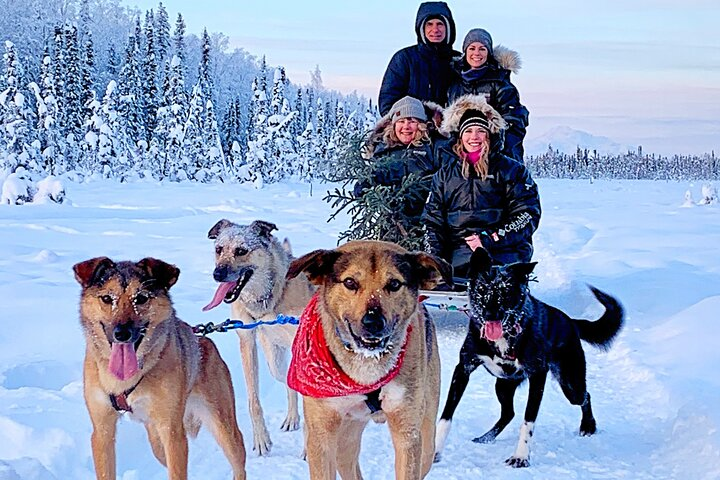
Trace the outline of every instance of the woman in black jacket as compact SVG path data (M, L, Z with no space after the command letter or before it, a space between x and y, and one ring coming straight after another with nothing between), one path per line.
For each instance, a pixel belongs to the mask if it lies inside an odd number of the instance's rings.
M404 212L408 217L414 217L419 222L427 196L431 177L438 169L439 165L434 156L431 137L435 136L434 128L428 125L429 116L440 115L441 108L433 103L424 104L409 95L395 102L389 113L379 120L370 136L362 155L374 164L370 181L356 183L354 190L355 196L360 196L364 190L378 185L399 187L410 174L414 174L419 183L417 188L405 199Z
M447 141L437 145L436 156L442 165L433 178L423 216L426 229L426 250L452 263L456 276L466 278L471 253L476 248L484 248L498 265L530 261L533 252L532 235L538 226L541 212L538 190L526 166L496 151L498 140L506 123L500 114L486 102L484 96L468 95L458 99L445 110L441 129L453 136Z
M501 114L507 125L504 135L504 144L500 152L523 163L524 152L522 144L529 121L529 111L521 104L518 91L510 79L510 74L519 71L521 63L517 53L500 45L494 49L492 39L489 33L482 29L473 29L466 36L463 42L463 55L453 60L452 67L454 74L448 93L448 102L451 103L458 98L466 94L484 95L487 102Z

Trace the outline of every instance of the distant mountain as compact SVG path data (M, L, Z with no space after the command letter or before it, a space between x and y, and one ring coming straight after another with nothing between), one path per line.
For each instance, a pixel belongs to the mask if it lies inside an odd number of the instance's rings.
M599 154L621 154L626 153L630 149L634 150L634 147L629 147L616 142L607 137L593 135L587 132L573 129L567 126L558 126L548 131L540 136L524 140L525 155L540 155L544 153L548 150L548 145L552 146L553 150L558 150L562 152L571 154L576 152L578 146L589 151L597 150Z

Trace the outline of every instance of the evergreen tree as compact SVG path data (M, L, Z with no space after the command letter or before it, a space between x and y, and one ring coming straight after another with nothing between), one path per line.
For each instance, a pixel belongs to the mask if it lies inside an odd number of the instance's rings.
M4 91L0 92L1 123L0 125L4 149L6 153L4 165L14 171L16 167L21 166L28 168L28 160L26 150L29 138L28 124L25 112L26 108L24 95L20 92L19 83L22 68L18 59L15 44L6 40L4 57L5 71L4 76L7 87Z
M106 71L108 76L110 80L118 80L121 67L121 59L116 50L114 43L110 43L108 47L107 56L107 62Z
M143 76L143 88L145 128L147 133L146 140L150 141L156 126L157 118L157 112L160 102L158 86L158 67L156 53L153 10L149 10L146 14L145 23L145 49L142 68Z
M159 151L161 162L160 172L163 177L167 177L176 181L182 177L180 173L181 167L179 163L181 158L185 123L188 113L188 99L184 89L184 79L181 59L175 54L169 63L168 79L165 84L163 99L163 105L158 109Z
M156 63L159 65L164 65L170 53L171 40L170 39L170 26L168 14L162 2L160 2L158 6L154 19L155 23L154 26Z
M183 82L187 77L187 68L185 46L185 34L186 28L184 20L181 14L178 13L173 37L173 41L175 49L174 53L178 58L180 67L182 70L182 74ZM186 87L183 83L183 89Z
M53 68L49 50L46 46L41 69L41 78L40 85L35 92L38 117L38 126L42 163L41 167L44 172L54 176L66 171L59 155L64 149L62 145L63 140L58 125L58 104L56 98L55 78L53 74Z
M141 74L141 67L139 63L139 49L140 31L139 19L137 19L135 34L129 37L123 66L120 72L119 92L120 96L120 114L127 126L126 134L135 159L140 153L137 149L139 141L144 141L146 137L145 118L145 107L143 85Z
M83 118L88 118L91 113L90 103L94 101L96 96L94 87L95 71L95 59L92 33L89 29L84 36L84 61L82 62L81 81L81 100L83 108Z
M242 131L241 114L241 104L239 99L235 98L230 103L223 120L222 136L221 134L222 141L226 155L230 155L230 154L235 143L240 147L240 139Z
M271 140L269 132L267 119L268 115L266 91L264 87L265 83L265 62L263 56L262 68L256 79L252 84L253 92L253 98L251 106L251 117L253 120L252 128L248 137L248 150L246 158L247 169L249 177L240 180L249 180L253 182L257 188L261 188L264 182L269 180L272 172L270 163L269 146Z
M204 29L202 37L202 52L198 72L198 81L201 87L203 93L206 98L212 100L214 97L214 87L212 78L211 57L211 41L206 29Z
M230 169L226 161L221 142L216 115L212 101L208 98L205 108L202 134L203 156L205 160L206 166L212 176L216 178L229 178Z
M205 114L206 99L199 83L194 86L190 99L188 117L184 127L181 160L181 166L188 179L194 179L202 181L206 181L207 160L204 155L205 149L203 134Z
M62 87L64 92L64 101L61 112L62 123L67 134L72 134L77 141L79 139L84 121L82 100L83 98L81 72L81 64L78 43L78 36L77 29L71 25L66 25L63 33L64 39L65 56L64 60L65 62L64 83Z

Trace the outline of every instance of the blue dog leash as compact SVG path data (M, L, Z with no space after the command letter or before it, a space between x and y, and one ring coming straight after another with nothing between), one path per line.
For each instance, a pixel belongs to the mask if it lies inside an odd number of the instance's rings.
M212 322L197 325L192 327L194 334L205 336L214 332L226 332L235 329L244 329L248 330L263 325L290 324L295 325L299 325L299 319L295 317L278 314L275 320L269 321L263 321L261 320L247 324L240 320L236 320L228 319L217 325Z

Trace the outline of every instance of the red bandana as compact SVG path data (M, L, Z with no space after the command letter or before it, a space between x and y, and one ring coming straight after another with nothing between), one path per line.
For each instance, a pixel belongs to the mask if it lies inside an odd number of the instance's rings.
M353 394L365 394L381 388L397 376L402 365L407 345L407 340L401 350L396 364L387 375L374 384L368 385L358 383L340 369L327 344L317 309L319 296L316 292L301 315L298 329L292 347L292 357L289 368L287 380L288 386L305 396L320 398L338 397Z

